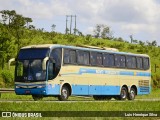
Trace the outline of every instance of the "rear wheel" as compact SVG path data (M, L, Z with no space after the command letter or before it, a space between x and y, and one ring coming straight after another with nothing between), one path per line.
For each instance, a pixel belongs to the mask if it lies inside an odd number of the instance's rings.
M32 95L32 97L34 100L35 101L39 101L43 99L43 96L41 95Z
M68 99L69 95L69 90L67 86L63 86L61 90L61 95L58 96L58 100L62 101L66 101Z
M133 87L132 89L131 87L130 92L128 96L128 100L134 100L136 95L135 89Z

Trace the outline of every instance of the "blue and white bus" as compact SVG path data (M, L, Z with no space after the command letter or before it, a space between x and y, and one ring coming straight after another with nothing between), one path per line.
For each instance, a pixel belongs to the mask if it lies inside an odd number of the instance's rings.
M15 76L15 93L18 95L32 95L34 100L38 100L44 97L51 96L58 97L59 100L67 100L69 96L92 96L96 100L109 100L113 98L120 100L124 100L126 99L130 100L134 100L136 95L149 94L151 90L151 76L150 59L148 55L142 54L136 54L124 52L120 52L114 49L106 49L90 47L84 47L70 46L54 44L46 44L44 45L33 45L21 48L16 59ZM9 64L14 60L12 59Z

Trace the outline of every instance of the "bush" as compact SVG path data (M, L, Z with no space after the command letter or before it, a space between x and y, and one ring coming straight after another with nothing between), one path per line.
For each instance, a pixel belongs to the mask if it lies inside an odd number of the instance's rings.
M151 87L156 88L160 88L160 75L156 75L152 77L153 82L153 86Z
M14 78L13 73L8 70L3 70L1 73L2 79L3 77L3 82L4 82L6 86L12 86L13 84Z

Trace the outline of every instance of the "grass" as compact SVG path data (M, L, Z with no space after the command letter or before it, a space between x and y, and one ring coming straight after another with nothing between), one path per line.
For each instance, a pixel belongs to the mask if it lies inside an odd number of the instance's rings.
M160 111L160 103L159 101L155 102L147 101L133 101L119 102L115 101L111 102L85 102L81 101L75 102L48 102L44 101L36 102L32 101L34 102L10 102L2 102L1 104L0 111L24 111L22 112L29 111L33 112L36 111L77 111L99 111L112 111L113 113L117 111L156 111ZM124 117L126 118L118 117L84 117L86 118L85 119L92 120L102 119L103 120L109 119L110 120L115 119L119 120L120 119L127 119L131 120L134 118L134 120L137 119L139 120L144 119L154 119L154 120L157 118L149 118L137 117L139 118L129 117ZM85 118L76 117L77 118L73 117L54 117L55 120L56 119L69 120L76 119L81 120ZM50 117L49 117L48 117L44 119L54 119ZM39 118L38 118L40 120L45 118ZM31 118L27 118L25 119L29 119ZM17 120L17 118L15 119ZM158 120L158 117L157 119Z
M131 101L121 102L114 101L112 102L85 102L81 101L75 102L48 102L44 101L36 102L32 101L34 102L2 102L1 104L0 111L31 111L29 110L36 111L160 111L160 102L158 101L153 102L151 101L135 101L129 102Z
M114 111L112 112L119 111L124 111L122 112L129 111L160 111L160 102L158 101L129 101L127 100L124 102L112 100L113 101L97 101L95 102L92 97L88 98L78 97L71 97L70 96L69 101L63 102L56 102L57 101L57 98L51 97L44 98L42 101L34 102L31 96L32 95L27 96L23 95L16 95L13 93L2 93L0 100L4 100L2 101L9 100L14 100L15 102L0 102L0 111ZM160 97L160 90L158 89L154 89L156 90L152 90L152 93L148 95L137 96L136 98L139 99L159 99ZM118 117L113 117L109 118L103 117L85 117L85 119L91 120L95 120L99 119L103 120L110 119L108 120L118 119L116 120L123 119L130 119L128 120L136 119L133 117L128 117L124 118ZM54 119L70 120L75 119L76 119L80 120L84 118L76 117L77 118L71 117L55 117ZM136 117L137 120L148 119L153 120L157 119L158 120L159 119L155 117L151 118ZM49 117L45 118L42 119L53 119ZM33 118L24 118L27 120ZM37 118L36 119L40 120L43 118ZM21 100L24 102L16 102L18 101L19 101ZM29 102L27 102L27 100L32 100ZM74 102L69 102L72 100ZM51 101L56 101L54 102Z

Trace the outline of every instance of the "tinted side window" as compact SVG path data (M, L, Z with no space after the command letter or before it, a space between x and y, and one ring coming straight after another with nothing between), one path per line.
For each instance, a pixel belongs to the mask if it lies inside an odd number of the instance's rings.
M137 68L139 69L143 69L143 59L141 57L137 57Z
M64 52L64 63L67 63L76 64L76 51L75 50L65 49Z
M91 60L90 58L91 61L91 65L97 65L97 53L95 52L91 52L91 57L90 55Z
M127 68L133 68L131 69L136 68L136 57L132 56L127 56Z
M126 66L125 63L126 59L125 61L125 56L121 55L116 55L115 60L115 66L117 67L124 68Z
M116 67L120 67L121 61L121 56L120 55L116 55L115 58L115 65Z
M99 53L97 55L97 65L101 66L102 64L102 55L103 54Z
M51 79L55 78L58 74L60 70L61 66L62 51L62 49L60 48L56 48L57 49L53 49L52 53L51 51L49 66L48 69L48 78Z
M77 61L78 59L78 64L85 65L89 65L89 52L79 51L78 50L78 54Z
M53 51L51 53L50 58L55 60L55 63L56 67L60 67L61 66L61 62L62 52L61 48L55 48L57 49L53 49Z
M70 63L75 64L76 64L76 51L74 50L70 50L69 54L70 52L69 56L70 60Z
M70 62L69 55L69 49L64 49L64 63L69 63Z
M113 67L114 65L114 55L112 54L104 54L103 57L103 65L107 67Z
M126 68L126 57L125 56L121 56L121 65L120 66L124 68L125 66Z
M84 52L84 63L85 65L89 65L89 52Z
M143 66L145 70L148 69L149 69L149 59L147 58L143 58Z

